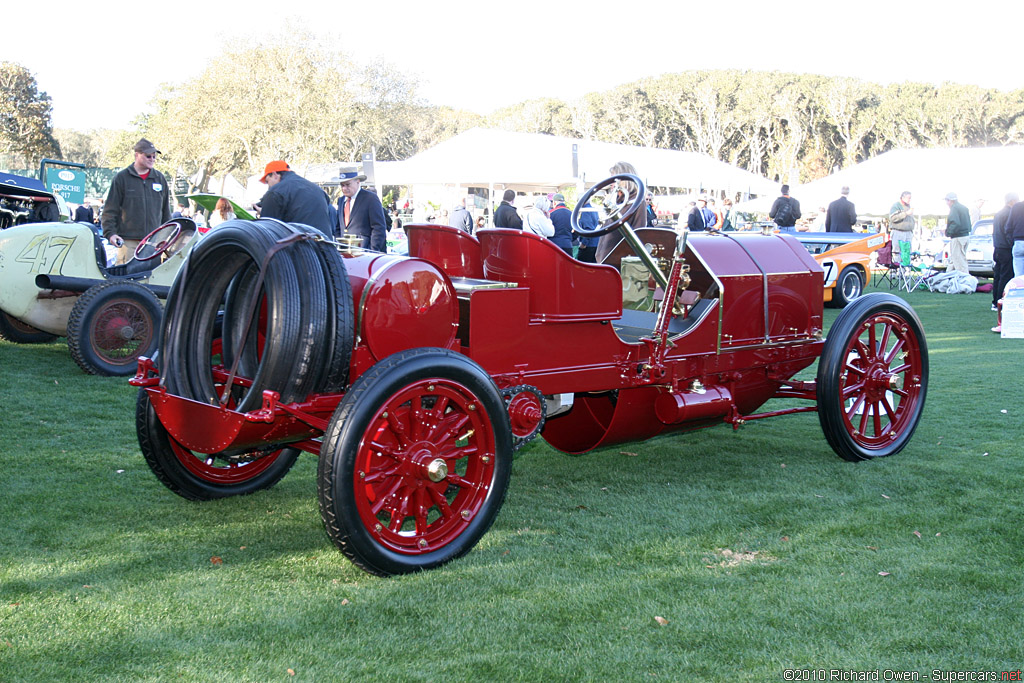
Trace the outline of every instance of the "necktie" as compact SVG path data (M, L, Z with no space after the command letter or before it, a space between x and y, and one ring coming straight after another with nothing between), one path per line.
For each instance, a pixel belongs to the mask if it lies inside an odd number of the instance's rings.
M343 211L344 215L344 222L347 227L350 221L350 217L352 198L346 198Z

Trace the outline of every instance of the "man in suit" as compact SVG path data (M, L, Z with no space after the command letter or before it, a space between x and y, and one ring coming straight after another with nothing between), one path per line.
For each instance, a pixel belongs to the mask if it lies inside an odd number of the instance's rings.
M361 183L367 177L354 168L342 168L339 177L342 196L338 200L339 234L346 233L362 236L362 247L373 251L386 252L386 244L387 222L380 199L374 193L361 189Z
M854 204L847 199L850 188L844 185L841 189L841 197L829 204L826 215L825 226L826 232L852 232L852 226L856 224L857 216Z

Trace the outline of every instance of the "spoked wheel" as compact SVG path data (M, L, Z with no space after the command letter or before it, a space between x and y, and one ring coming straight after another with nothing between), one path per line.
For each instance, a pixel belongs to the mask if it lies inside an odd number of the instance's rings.
M136 416L137 436L145 460L158 479L174 493L191 500L208 500L246 494L271 487L287 474L297 460L299 450L292 448L269 447L263 450L244 453L223 453L210 455L191 451L169 435L158 418L145 390L141 389L138 394Z
M163 313L162 305L152 292L140 284L127 281L110 281L91 287L76 302L69 317L67 332L68 345L73 358L83 370L91 374L114 376L127 376L135 373L138 359L142 355L151 356L158 344L158 332Z
M920 420L926 396L928 373L927 345L920 321L912 309L901 299L891 294L868 294L855 300L839 316L830 330L819 363L817 378L818 413L822 428L829 443L838 455L846 460L855 461L887 456L897 453L907 445Z
M512 434L502 397L489 376L466 356L441 349L414 349L394 354L364 373L345 396L328 425L320 460L318 490L321 512L329 537L352 561L366 571L385 576L435 567L466 554L490 527L505 497L512 458Z

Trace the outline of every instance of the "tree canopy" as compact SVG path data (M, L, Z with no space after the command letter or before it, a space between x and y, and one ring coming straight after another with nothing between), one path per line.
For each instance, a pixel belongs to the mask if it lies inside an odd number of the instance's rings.
M25 67L9 62L0 62L0 154L9 167L33 167L43 158L60 156L60 148L53 134L51 118L51 98L44 92L40 92L35 78Z
M1005 92L952 83L937 85L906 83L885 86L856 79L772 72L715 70L691 71L642 80L568 102L544 99L527 101L502 110L489 117L489 124L507 129L701 152L757 173L785 181L795 171L800 181L812 180L894 148L991 146L1024 143L1024 90Z
M277 38L238 45L212 60L202 74L186 82L161 86L150 114L140 116L133 131L57 132L70 160L121 166L131 161L130 147L141 134L155 141L164 153L159 164L174 177L193 178L193 189L207 190L210 178L230 173L243 177L258 173L269 159L286 159L297 171L307 164L355 161L374 149L379 160L403 159L475 126L700 152L780 181L809 181L896 148L991 146L1024 143L1024 90L1005 92L954 83L936 85L908 82L885 86L856 79L802 74L735 70L691 71L644 79L568 101L546 98L525 101L485 116L424 103L418 96L416 79L383 62L358 63L338 47L341 39L322 39L287 26ZM28 160L60 153L50 125L50 100L24 68L4 62L0 67L0 151Z

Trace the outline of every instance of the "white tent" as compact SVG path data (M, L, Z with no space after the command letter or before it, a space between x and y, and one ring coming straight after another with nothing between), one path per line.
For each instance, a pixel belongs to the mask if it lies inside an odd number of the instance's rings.
M1024 192L1024 145L987 148L946 148L897 150L885 153L825 178L791 188L791 195L800 201L802 212L807 215L837 199L843 186L851 187L849 197L861 216L884 216L905 189L912 193L912 203L918 216L946 216L949 210L943 198L950 192L956 193L960 202L970 207L983 200L982 215L991 215L1003 207L1005 194L1011 191ZM767 213L775 197L763 197L737 206L738 210Z
M610 167L621 160L635 165L642 179L650 185L710 191L722 191L731 196L737 193L745 195L776 194L779 185L762 177L698 153L614 144L539 134L518 133L489 129L473 128L407 160L398 162L377 162L375 168L377 185L447 185L540 192L584 183L590 185L608 176ZM576 150L576 163L574 167L574 146Z

